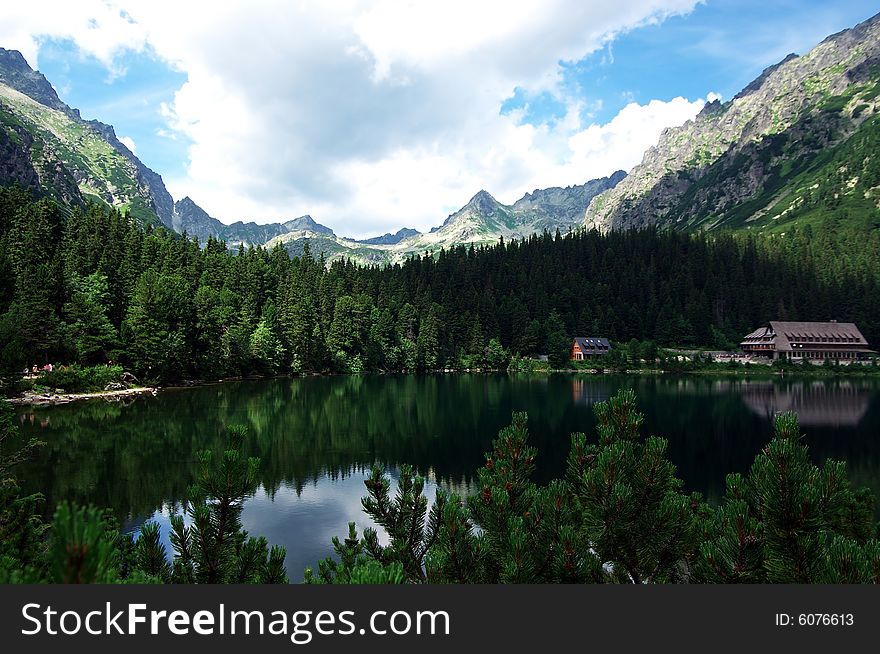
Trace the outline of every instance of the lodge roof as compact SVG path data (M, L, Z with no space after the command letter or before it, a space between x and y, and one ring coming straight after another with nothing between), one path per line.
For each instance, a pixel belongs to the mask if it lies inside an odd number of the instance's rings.
M847 350L870 352L867 341L855 324L849 322L770 321L769 325L763 326L750 333L743 338L741 345L749 345L759 342L774 342L776 351L792 351L792 342L805 342L826 347L838 344L845 345Z

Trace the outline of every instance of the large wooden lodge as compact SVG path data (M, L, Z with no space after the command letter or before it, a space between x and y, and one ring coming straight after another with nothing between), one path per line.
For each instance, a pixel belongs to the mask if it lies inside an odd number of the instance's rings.
M766 326L760 327L746 336L740 344L741 349L747 354L772 359L801 360L838 360L843 361L863 359L874 353L868 346L867 341L854 323L832 321L828 322L794 322L772 321Z

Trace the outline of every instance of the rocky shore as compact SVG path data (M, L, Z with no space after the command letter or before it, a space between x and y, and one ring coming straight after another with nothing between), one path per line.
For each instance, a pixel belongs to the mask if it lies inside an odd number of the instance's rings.
M7 399L13 405L55 405L64 404L79 400L102 399L109 401L119 401L129 397L146 394L156 395L159 389L152 387L136 387L130 388L82 393L55 393L47 392L39 393L28 391L17 397Z

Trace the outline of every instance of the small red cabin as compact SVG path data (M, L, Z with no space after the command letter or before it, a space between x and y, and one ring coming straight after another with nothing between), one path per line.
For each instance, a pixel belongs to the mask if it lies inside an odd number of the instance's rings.
M574 337L570 352L570 360L576 361L588 359L608 353L611 349L610 344L607 338L593 337Z

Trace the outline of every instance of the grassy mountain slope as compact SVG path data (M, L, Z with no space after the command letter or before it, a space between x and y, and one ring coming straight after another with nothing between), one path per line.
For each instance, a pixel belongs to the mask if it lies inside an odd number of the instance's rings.
M657 145L647 150L641 164L632 170L629 176L612 190L593 199L585 213L584 225L603 230L657 224L680 229L765 228L796 190L801 176L817 171L837 147L864 129L876 129L869 119L876 112L880 74L880 14L851 29L829 37L802 57L791 55L765 72L728 103L710 102L694 120L663 132Z
M42 74L31 69L19 52L0 48L0 174L1 184L18 183L32 189L39 195L51 197L66 206L82 205L88 199L99 201L128 213L144 224L163 224L171 229L173 202L159 175L144 165L117 137L112 127L98 121L83 121L78 111L64 104Z
M829 218L856 226L880 227L880 115L872 114L849 138L807 160L780 163L774 184L749 203L742 205L731 212L726 225L733 228L744 228L775 234L783 234L794 226L819 228Z

